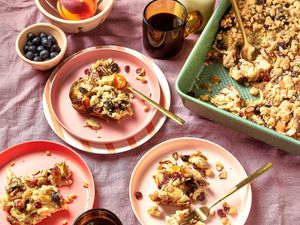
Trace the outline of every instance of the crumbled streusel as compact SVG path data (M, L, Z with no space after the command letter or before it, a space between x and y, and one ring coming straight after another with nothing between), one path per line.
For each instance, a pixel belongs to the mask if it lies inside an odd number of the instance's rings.
M210 102L221 108L237 114L242 117L255 122L260 125L270 128L278 132L300 140L300 47L300 0L266 0L262 1L252 0L239 0L238 4L248 40L259 52L258 58L253 62L248 62L240 58L240 51L243 44L242 36L232 9L224 17L221 22L221 27L219 32L216 37L211 50L208 54L208 60L217 59L221 61L226 68L229 68L230 74L235 80L243 84L250 85L258 89L260 93L261 100L256 102L245 102L245 105L233 111L228 105L218 104L213 97ZM247 110L249 106L255 108L250 114ZM259 94L257 91L251 93L255 96Z

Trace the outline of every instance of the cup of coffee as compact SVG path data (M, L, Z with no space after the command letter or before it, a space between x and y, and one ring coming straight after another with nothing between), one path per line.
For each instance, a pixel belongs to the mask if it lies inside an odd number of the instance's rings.
M145 8L143 14L143 44L148 54L154 58L165 59L177 55L183 47L184 38L190 34L195 32L200 29L203 19L199 11L195 11L188 13L186 9L182 3L176 0L154 0L149 3Z
M77 218L73 224L74 225L122 225L121 221L119 219L115 214L108 210L100 208L96 209L92 209L87 211L83 213Z

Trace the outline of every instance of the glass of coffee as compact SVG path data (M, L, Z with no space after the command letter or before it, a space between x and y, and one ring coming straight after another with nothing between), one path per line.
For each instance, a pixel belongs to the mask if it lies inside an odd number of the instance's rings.
M73 224L74 225L122 225L122 224L118 217L113 213L108 210L100 208L96 209L92 209L87 211L83 213L77 218Z
M188 35L197 31L201 27L203 19L199 11L195 11L188 13L186 9L183 4L176 0L154 0L149 3L145 8L143 14L143 44L148 54L154 58L162 59L167 58L174 56L179 53L183 46L184 37L188 36Z

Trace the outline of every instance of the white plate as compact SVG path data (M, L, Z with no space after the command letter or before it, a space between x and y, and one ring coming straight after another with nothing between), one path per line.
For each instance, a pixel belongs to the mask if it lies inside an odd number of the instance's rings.
M169 215L180 209L173 207L161 207L163 214L163 218L157 218L150 216L147 212L149 206L155 205L148 196L157 189L152 177L156 170L159 161L166 158L176 151L185 154L190 154L198 150L199 150L207 157L212 169L215 173L215 177L207 179L210 184L208 189L211 191L206 190L206 199L203 204L210 203L217 198L221 196L233 186L246 177L247 175L242 166L234 156L226 150L220 146L211 142L201 139L184 137L166 141L154 147L143 156L136 166L131 176L129 192L131 204L134 212L140 223L144 225L167 225L164 219L165 215ZM250 185L247 185L237 192L225 200L230 205L235 206L238 210L238 215L234 217L228 216L232 225L241 225L245 223L250 211L252 198L252 194ZM218 178L218 173L215 167L216 162L222 162L224 168L228 173L228 177L225 181ZM221 223L219 216L217 215L206 224L210 225L220 225ZM135 193L138 191L144 195L141 200L136 200ZM215 210L222 208L222 202L212 209ZM199 205L192 205L192 208L201 206Z

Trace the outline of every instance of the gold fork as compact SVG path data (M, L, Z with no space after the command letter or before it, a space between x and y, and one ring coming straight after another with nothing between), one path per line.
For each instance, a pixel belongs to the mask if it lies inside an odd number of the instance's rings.
M199 221L204 222L208 220L210 215L210 211L212 207L213 207L217 204L243 187L252 181L257 177L272 167L272 164L273 163L269 162L263 166L250 175L232 188L224 195L213 202L207 206L202 207L198 208L191 212L190 213L189 215L185 217L184 221L179 224L181 225L188 225L192 219L195 219Z
M176 122L181 125L182 125L186 122L184 120L168 110L145 95L128 84L128 81L127 84L126 88L134 94L138 96L143 99L151 105L157 109L168 117ZM115 73L109 70L103 66L99 66L100 70L105 74L114 75Z

